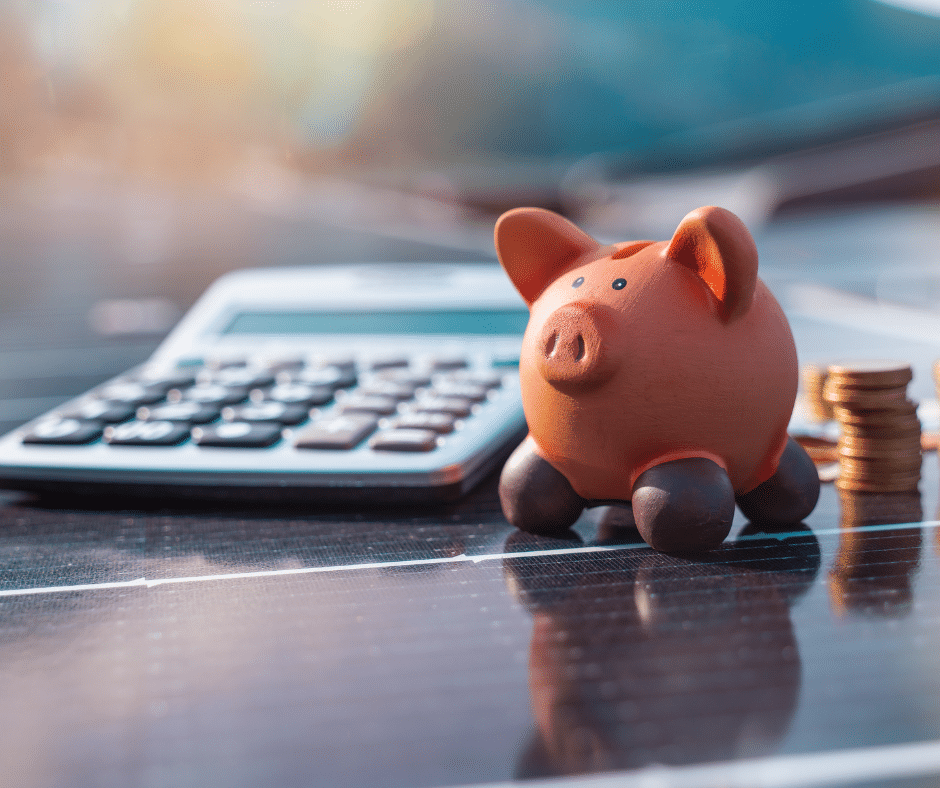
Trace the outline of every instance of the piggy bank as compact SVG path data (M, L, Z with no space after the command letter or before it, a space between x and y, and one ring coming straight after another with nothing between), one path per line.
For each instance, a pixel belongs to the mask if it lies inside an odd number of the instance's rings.
M783 310L757 274L757 250L749 231L735 215L718 207L702 207L685 216L670 241L601 244L561 216L543 209L521 208L506 212L496 224L495 239L499 260L531 310L520 358L520 382L529 435L506 462L500 481L500 498L507 520L522 530L546 534L566 530L587 506L613 503L630 504L639 532L651 547L668 552L707 550L721 543L729 532L736 503L752 522L797 523L814 509L820 490L815 464L786 432L797 390L798 367L794 341Z

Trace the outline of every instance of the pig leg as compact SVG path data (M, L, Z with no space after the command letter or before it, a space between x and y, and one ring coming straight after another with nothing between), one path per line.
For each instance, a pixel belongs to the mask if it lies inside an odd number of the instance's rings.
M777 470L773 476L751 491L737 498L737 503L743 514L752 522L778 525L799 523L813 511L820 493L820 483L816 467L805 451L793 438L789 438Z
M666 552L695 552L716 548L729 533L734 513L735 501L733 488L724 469L711 460L703 458L688 458L663 463L651 468L640 475L634 485L632 495L632 506L637 528L644 539L654 549Z
M536 453L532 439L528 438L519 445L506 462L500 478L499 494L505 518L513 525L521 530L540 535L556 534L565 531L578 519L587 502L575 492L566 478L549 463Z

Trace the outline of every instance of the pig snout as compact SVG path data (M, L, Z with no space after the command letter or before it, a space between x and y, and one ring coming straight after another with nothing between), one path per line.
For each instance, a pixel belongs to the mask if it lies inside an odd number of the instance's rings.
M613 375L615 364L608 351L603 338L605 323L609 322L597 307L591 304L572 303L559 308L550 314L539 333L537 362L541 375L554 387L566 393L575 393L595 388L604 383Z

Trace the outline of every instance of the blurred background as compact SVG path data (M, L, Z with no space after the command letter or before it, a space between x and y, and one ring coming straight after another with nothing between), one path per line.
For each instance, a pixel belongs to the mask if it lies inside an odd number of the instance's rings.
M534 203L565 212L602 239L667 238L685 213L701 204L720 204L740 214L759 238L765 280L784 284L808 277L821 286L929 311L940 308L940 0L719 1L421 0L0 0L0 428L15 425L143 359L210 282L234 268L358 260L492 260L492 224L501 209Z

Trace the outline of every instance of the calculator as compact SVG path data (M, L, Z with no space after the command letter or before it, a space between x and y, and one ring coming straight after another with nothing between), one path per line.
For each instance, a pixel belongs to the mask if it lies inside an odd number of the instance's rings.
M518 357L529 312L497 264L359 264L236 271L216 280L146 362L0 438L0 487L44 493L101 494L169 499L287 502L421 503L456 499L495 468L526 434L518 380Z

